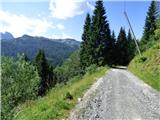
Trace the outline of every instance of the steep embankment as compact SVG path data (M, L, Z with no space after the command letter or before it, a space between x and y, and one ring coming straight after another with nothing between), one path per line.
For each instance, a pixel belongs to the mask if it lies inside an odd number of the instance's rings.
M145 82L157 90L160 91L160 43L158 43L152 47L145 52L143 53L142 57L138 56L135 57L131 62L129 66L129 70L136 75L141 78Z
M76 78L70 81L65 85L60 85L55 87L45 96L33 101L29 101L21 105L19 105L15 111L14 117L13 120L58 120L62 118L64 118L68 116L69 112L77 103L77 99L80 97L82 97L85 92L97 79L105 74L106 74L107 68L105 67L101 67L97 69L92 73L93 72L85 73L87 74L83 76L82 79L78 79Z

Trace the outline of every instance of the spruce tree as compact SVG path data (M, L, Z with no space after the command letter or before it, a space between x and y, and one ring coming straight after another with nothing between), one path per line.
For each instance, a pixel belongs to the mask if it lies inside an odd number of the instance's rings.
M121 27L117 40L116 47L117 45L117 63L120 65L127 65L128 61L128 42L127 41L125 29Z
M82 69L84 69L90 65L91 64L90 59L91 51L90 53L91 50L89 46L91 45L89 45L90 43L90 31L91 23L91 19L89 14L87 14L83 30L82 39L83 40L81 44L80 55L80 62Z
M114 31L112 31L111 37L111 41L109 55L110 55L109 59L110 58L107 64L112 65L112 64L116 64L116 37Z
M39 51L35 59L35 61L34 61L38 71L39 77L40 75L41 81L39 87L39 95L44 95L51 85L51 84L53 81L53 74L52 70L54 70L50 67L49 66L45 57L45 54L43 50L39 50Z
M111 43L111 38L109 25L105 15L106 14L105 9L103 5L103 1L99 0L95 2L97 3L96 4L94 12L92 19L91 32L91 37L90 46L91 44L93 49L94 48L91 55L91 60L92 64L102 65L106 64L108 59L109 59L109 49L108 45L109 47Z
M128 45L128 63L132 60L135 55L136 46L133 38L132 37L130 30L129 29L127 37Z
M149 8L147 14L145 22L144 31L143 36L141 41L142 49L143 50L145 50L147 45L147 43L149 43L152 39L149 38L154 35L154 31L156 30L156 26L157 12L157 5L156 1L153 0L151 3Z

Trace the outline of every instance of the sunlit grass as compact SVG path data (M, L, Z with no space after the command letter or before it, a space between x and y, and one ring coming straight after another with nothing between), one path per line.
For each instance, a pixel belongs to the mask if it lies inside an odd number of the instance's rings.
M77 103L77 101L78 97L82 97L84 93L95 81L106 73L107 69L107 67L99 67L95 72L91 74L87 74L81 79L76 79L71 81L66 84L68 85L58 85L54 88L45 96L34 101L29 101L24 104L20 105L17 107L17 111L15 113L14 120L55 120L67 117L70 111ZM65 99L65 96L68 91L73 97L73 100L71 100Z
M139 77L145 82L157 90L160 91L160 43L157 43L157 44L145 52L143 53L143 57L138 56L133 59L129 66L129 70Z

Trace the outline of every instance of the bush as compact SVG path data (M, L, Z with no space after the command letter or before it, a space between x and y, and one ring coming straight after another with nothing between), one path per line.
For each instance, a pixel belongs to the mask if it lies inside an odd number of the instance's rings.
M39 83L40 82L39 78L38 73L34 66L33 66L29 63L23 60L15 61L13 59L6 57L2 57L2 65L1 63L2 71L2 75L1 84L2 90L1 88L2 102L2 112L1 116L3 120L6 120L11 119L13 112L13 108L19 104L19 103L23 102L28 99L33 99L37 96Z
M97 68L98 67L94 64L92 64L92 65L86 68L86 73L91 74L95 72Z
M82 71L80 65L79 52L78 51L74 52L68 59L66 59L62 65L57 67L56 68L54 72L56 73L57 81L57 82L61 83L61 82L65 83L70 79L76 76L77 76L81 75Z
M72 100L73 98L73 96L69 93L71 92L68 92L65 94L65 98L63 99L67 99Z
M142 63L146 61L147 59L147 57L141 56L138 61L140 63Z

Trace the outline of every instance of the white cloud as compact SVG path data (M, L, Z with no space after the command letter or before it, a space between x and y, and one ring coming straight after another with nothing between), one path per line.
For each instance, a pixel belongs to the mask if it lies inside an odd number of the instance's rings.
M24 34L29 34L37 36L45 36L45 34L49 28L54 28L52 23L47 21L46 19L30 18L23 15L19 15L8 13L10 12L2 11L0 9L0 22L2 27L0 27L0 32L2 32L6 31L11 32L14 36L15 37L19 37L23 35Z
M69 38L73 39L73 37L65 33L61 33L63 34L55 34L51 37L54 39L64 39Z
M64 19L74 17L74 16L83 14L87 8L93 9L93 6L88 2L84 0L76 1L78 0L50 0L49 7L49 9L51 12L52 17L60 19Z
M57 28L60 30L64 30L65 29L64 25L60 24L57 24Z
M95 8L94 6L87 1L86 3L89 8L93 11Z

